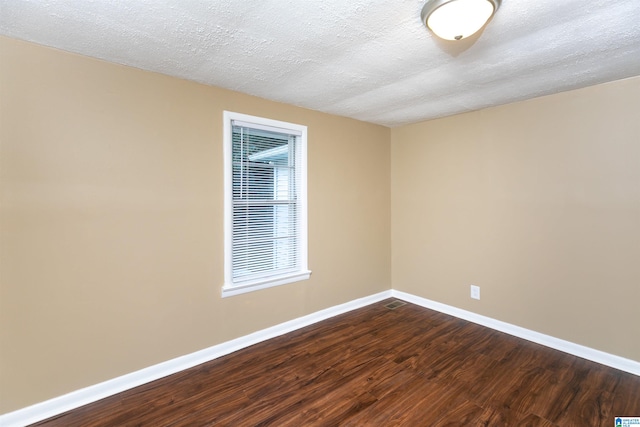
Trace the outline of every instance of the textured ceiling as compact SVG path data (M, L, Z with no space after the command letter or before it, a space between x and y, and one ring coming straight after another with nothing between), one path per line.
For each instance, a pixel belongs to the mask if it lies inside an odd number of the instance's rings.
M420 12L425 0L264 0L253 3L245 0L0 0L0 34L102 59L217 86L299 106L389 126L395 126L487 107L613 80L640 75L640 0L503 0L500 10L481 34L460 42L445 42L437 39L420 23Z

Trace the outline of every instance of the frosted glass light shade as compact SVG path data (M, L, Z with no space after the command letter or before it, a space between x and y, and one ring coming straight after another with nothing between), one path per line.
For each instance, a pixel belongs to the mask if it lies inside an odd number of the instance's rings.
M486 23L493 15L500 5L500 0L429 0L422 9L422 19L426 26L439 37L448 40L460 40L474 34L483 27Z

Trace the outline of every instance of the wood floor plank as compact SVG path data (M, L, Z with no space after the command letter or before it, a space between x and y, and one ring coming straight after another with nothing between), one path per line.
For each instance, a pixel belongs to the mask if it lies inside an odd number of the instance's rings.
M179 373L127 391L36 424L40 426L90 427L127 426L177 427L190 426L481 426L595 427L612 425L615 416L640 416L640 377L616 370L408 303L392 310L385 307L389 300L326 320Z

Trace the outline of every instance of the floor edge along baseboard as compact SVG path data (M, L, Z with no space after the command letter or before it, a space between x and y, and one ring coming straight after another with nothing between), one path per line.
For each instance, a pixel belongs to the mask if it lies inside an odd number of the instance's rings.
M399 291L392 290L393 297L427 308L465 320L523 339L579 357L607 366L640 376L640 362L628 359L561 339L478 314L451 306Z
M391 290L358 299L326 309L261 330L251 334L173 359L97 384L27 407L0 416L0 427L21 427L44 420L99 400L147 383L182 371L261 342L293 331L350 311L378 302L391 297Z
M313 313L257 332L152 366L21 409L0 416L0 425L4 427L20 427L40 421L141 385L179 372L261 342L365 306L393 297L493 329L614 368L640 376L640 362L627 359L536 332L471 312L396 290L389 290Z

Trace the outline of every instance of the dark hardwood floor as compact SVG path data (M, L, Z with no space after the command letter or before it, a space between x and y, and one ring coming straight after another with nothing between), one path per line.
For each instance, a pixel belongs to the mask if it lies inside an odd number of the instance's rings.
M622 372L408 303L393 310L385 308L388 300L319 323L154 382L136 388L36 424L40 426L335 426L566 426L614 426L614 416L640 416L640 377Z

